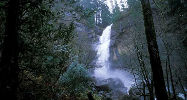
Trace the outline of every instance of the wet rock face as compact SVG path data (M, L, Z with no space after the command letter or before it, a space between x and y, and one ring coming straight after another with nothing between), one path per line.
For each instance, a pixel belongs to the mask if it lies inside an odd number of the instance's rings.
M95 25L95 30L94 31L96 34L97 35L101 36L103 31L103 28L96 26Z
M97 84L96 82L96 87L99 87L101 89L99 90L106 91L104 90L109 91L110 91L112 95L117 95L115 96L120 95L127 94L127 88L125 87L124 86L121 80L120 79L108 78L110 79L101 80L103 81L98 80Z
M111 47L114 46L114 45L117 40L118 39L116 39L119 34L120 33L117 33L112 27L111 32L111 41L110 45Z
M131 56L129 52L129 51L133 49L133 44L132 37L130 33L131 32L126 32L129 30L127 30L129 26L123 26L127 28L122 29L118 28L120 26L116 26L114 23L114 27L113 25L111 32L110 54L111 55L109 59L110 61L110 65L111 63L112 68L117 68L124 69L129 66L125 66L128 65L129 60L129 56Z
M119 98L120 98L127 94L127 88L125 87L124 86L120 79L108 78L110 79L101 80L97 80L96 86L96 90L100 93L104 93L104 92L106 93L106 97L111 98L113 100L119 100Z

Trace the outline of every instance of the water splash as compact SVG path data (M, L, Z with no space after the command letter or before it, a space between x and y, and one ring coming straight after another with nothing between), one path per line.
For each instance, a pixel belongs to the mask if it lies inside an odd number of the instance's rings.
M111 30L112 24L108 26L107 26L100 37L99 42L100 42L96 49L97 49L97 54L98 58L96 64L97 64L99 68L96 68L94 71L94 76L100 80L104 80L112 78L113 79L119 79L123 84L125 88L126 86L128 91L133 83L133 81L131 77L130 73L127 72L122 70L116 69L112 69L110 68L109 59L110 55L109 50L110 44Z

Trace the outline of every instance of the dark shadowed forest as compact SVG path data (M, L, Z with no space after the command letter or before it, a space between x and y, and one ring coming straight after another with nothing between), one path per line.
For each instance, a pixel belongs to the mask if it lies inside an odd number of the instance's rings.
M0 0L0 100L187 100L187 0Z

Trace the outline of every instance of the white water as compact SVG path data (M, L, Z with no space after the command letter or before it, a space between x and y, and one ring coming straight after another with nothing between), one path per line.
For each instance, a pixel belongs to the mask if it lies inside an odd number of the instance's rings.
M96 49L97 49L97 54L98 58L97 61L98 69L97 67L94 71L94 76L100 80L103 80L111 78L116 79L122 80L121 81L124 85L124 87L127 87L128 91L133 83L134 83L132 78L131 77L130 73L126 72L122 70L117 69L113 69L111 70L109 62L110 53L109 52L110 43L111 29L112 25L108 26L107 26L103 32L101 38L100 36L99 42L100 42Z

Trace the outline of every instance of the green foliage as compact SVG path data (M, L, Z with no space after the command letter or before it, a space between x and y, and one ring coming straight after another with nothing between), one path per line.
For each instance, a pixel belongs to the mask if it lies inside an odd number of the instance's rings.
M119 6L116 4L115 8L113 9L112 20L114 22L115 22L119 19L121 14Z
M60 79L60 83L61 83L64 89L63 93L76 95L84 92L89 88L89 83L91 82L91 78L87 70L84 65L82 65L76 62L73 62L68 68L66 72L62 75Z
M7 1L0 1L0 8L6 7L5 6L7 3Z
M105 27L110 24L111 24L112 20L111 22L112 17L111 19L111 14L108 7L103 1L97 0L82 0L80 3L84 9L84 14L83 12L84 16L83 14L84 18L88 21L87 26L90 26L88 27L92 28L96 25L100 26L101 27ZM102 23L96 23L95 18L96 20L95 15L100 12L101 12L101 16L100 16L102 20Z
M102 4L101 7L101 11L102 9L101 13L102 23L101 27L105 27L111 24L112 22L112 15L109 10L108 6L106 4Z
M128 0L127 2L129 6L128 10L129 16L130 20L131 18L131 23L127 23L133 25L134 27L132 28L136 31L135 32L139 33L144 31L141 30L144 29L143 20L142 9L140 0Z
M0 26L0 47L1 49L1 45L3 42L4 35L2 34L5 32L5 28L6 16L5 7L7 3L7 1L0 1L0 23L1 21Z
M95 21L94 16L96 10L94 9L96 8L85 8L81 6L77 6L79 7L76 7L75 11L76 9L77 13L78 11L81 17L81 19L83 19L87 20L87 23L86 23L88 27L93 27L95 25Z
M81 8L81 12L82 12L84 13L80 16L83 18L87 20L88 22L87 21L86 25L91 28L95 26L95 19L94 15L98 9L96 3L97 5L97 0L92 1L94 0L81 0L80 4Z
M58 10L54 9L55 7L55 2L51 2L51 0L46 0L36 5L32 5L36 2L31 3L27 3L23 5L21 10L22 14L20 14L19 38L20 48L19 60L20 72L20 80L22 80L20 86L22 91L20 91L20 98L25 98L25 93L34 93L35 98L40 99L46 99L53 98L59 91L58 85L56 84L59 78L59 75L64 72L66 67L70 61L70 56L71 50L70 43L74 35L73 30L74 32L74 26L72 22L66 23L59 22L59 20L65 13L64 9ZM39 87L41 89L35 89Z

